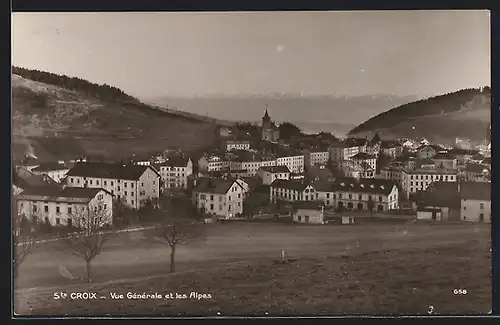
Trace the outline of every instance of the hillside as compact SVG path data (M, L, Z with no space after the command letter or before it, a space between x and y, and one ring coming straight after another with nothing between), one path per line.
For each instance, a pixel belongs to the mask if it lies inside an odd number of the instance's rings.
M472 141L479 142L486 138L486 132L490 124L491 104L491 91L489 87L479 89L467 89L402 105L380 114L366 121L350 131L349 136L369 136L375 132L379 132L385 137L424 137L434 141L449 143L454 143L456 137L472 139Z
M59 152L63 146L70 150L76 140L82 146L86 154L117 157L146 152L162 150L171 147L190 149L210 145L214 139L216 124L212 121L199 119L166 112L151 106L144 104L112 87L95 85L90 87L86 81L77 82L70 87L61 82L57 75L42 72L28 76L38 80L45 80L46 82L35 81L12 74L12 123L14 139L14 150L20 150L33 140L40 142L40 138L52 138L69 140L58 142ZM24 153L13 152L17 156Z
M165 97L156 99L151 102L163 106L168 106L173 112L177 106L180 110L209 116L223 120L260 122L267 104L272 119L279 123L287 121L299 126L305 133L330 132L339 136L343 136L367 117L385 111L389 109L419 99L415 96L400 97L389 95L346 97L331 95L308 95L300 96L300 94L255 94L253 95L220 95L214 96L185 98L177 97Z

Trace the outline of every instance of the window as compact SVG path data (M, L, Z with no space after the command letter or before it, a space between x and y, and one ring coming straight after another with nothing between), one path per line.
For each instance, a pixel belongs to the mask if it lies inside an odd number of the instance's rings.
M60 212L60 207L58 206L56 206L56 213L59 214Z
M111 186L114 186L114 182L112 180L111 182Z
M214 204L210 204L210 210L213 210L214 208Z
M349 194L349 199L352 199L352 194Z
M330 198L330 193L326 193L326 198Z
M239 198L241 198L241 194L239 192L238 197Z
M60 225L60 218L56 218L55 221L56 219L56 225Z
M124 185L124 188L127 188L127 183L125 181Z
M77 183L79 184L80 183L80 179L77 179Z
M91 186L93 184L93 180L91 178L90 182Z
M104 210L108 209L107 208L107 204L104 204ZM132 202L133 202L133 201L132 200Z
M127 196L127 191L124 191L124 195Z
M134 189L134 183L131 182L130 184L132 189L133 187Z
M33 205L33 212L37 212L37 206L35 205Z
M219 204L219 210L222 210L222 206L223 205Z
M483 210L484 208L484 203L480 203L480 209Z
M45 212L49 212L49 207L47 206L45 206L44 209Z
M309 216L305 216L305 222L309 222Z
M382 197L380 195L379 199L379 202L382 202Z
M117 190L120 191L121 189L119 185Z
M213 201L214 199L214 195L210 195L210 200Z
M68 214L71 214L72 212L72 207L70 206L68 206Z
M298 221L301 221L301 216L299 214L298 218Z
M131 196L134 196L134 192L131 192Z
M465 207L464 205L463 210L466 210L466 206Z
M362 200L362 195L359 195L358 198L360 200Z
M96 184L99 185L99 180L96 180Z
M70 178L70 182L73 183L74 181L74 179L72 178Z

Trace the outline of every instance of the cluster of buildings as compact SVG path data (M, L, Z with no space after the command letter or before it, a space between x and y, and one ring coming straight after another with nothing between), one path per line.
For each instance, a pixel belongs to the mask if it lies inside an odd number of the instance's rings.
M177 191L187 193L198 212L218 218L235 218L248 213L249 202L259 202L259 210L289 208L296 222L323 223L325 214L346 211L360 211L380 213L401 209L404 202L409 202L419 218L443 220L489 221L491 217L489 205L491 158L479 149L452 148L429 143L426 139L419 142L408 139L383 141L377 133L373 138L321 139L304 134L304 140L284 141L280 137L280 131L266 109L259 131L260 139L233 137L234 131L228 128L220 128L220 144L196 157L185 155L181 152L157 154L147 157L135 157L125 162L116 163L88 162L84 159L52 163L39 163L32 157L19 164L14 181L14 192L20 213L33 220L43 220L55 225L72 224L74 214L78 211L106 213L112 223L114 202L120 201L132 209L139 209L149 202L158 205L160 196Z

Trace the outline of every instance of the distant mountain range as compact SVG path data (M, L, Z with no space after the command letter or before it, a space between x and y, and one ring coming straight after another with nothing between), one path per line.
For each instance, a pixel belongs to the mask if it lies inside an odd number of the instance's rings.
M454 144L457 137L468 139L474 142L481 142L487 138L488 129L491 123L491 91L489 87L477 89L466 89L417 101L396 107L369 119L350 131L348 135L357 136L371 136L376 132L387 138L404 137L416 138L424 137L431 141L449 144Z
M306 133L315 133L323 131L332 133L339 136L343 136L355 126L368 118L397 106L420 99L418 96L408 96L400 97L392 95L382 95L351 97L328 95L303 95L295 93L268 93L266 94L241 94L230 96L219 95L186 97L165 97L143 101L159 106L166 107L170 110L177 110L211 117L222 120L260 122L267 106L271 118L279 124L286 121L297 125Z

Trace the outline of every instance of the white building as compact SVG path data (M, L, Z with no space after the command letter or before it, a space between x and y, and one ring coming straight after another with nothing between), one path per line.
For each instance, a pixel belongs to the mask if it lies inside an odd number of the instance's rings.
M224 160L217 156L204 156L200 158L198 162L198 166L199 172L206 172L225 171L229 169L229 161Z
M303 173L304 171L304 166L305 164L304 159L304 155L302 154L292 154L288 155L283 155L276 158L276 164L277 166L281 166L283 165L287 166L291 173Z
M243 204L245 193L245 189L239 181L235 180L227 180L203 178L198 181L193 191L193 203L199 211L219 217L227 218L237 217L243 213Z
M59 183L65 178L67 173L69 170L69 168L63 164L57 163L49 163L45 164L41 164L35 168L31 169L31 172L36 175L46 175L48 176L58 183Z
M329 158L329 151L327 150L318 150L320 151L312 150L304 150L304 163L307 168L314 166L318 164L325 164L328 162Z
M223 143L223 148L225 151L242 150L250 150L250 142L247 140L228 140L224 142Z
M369 144L369 141L366 139L349 138L344 141L343 156L343 160L348 160L355 155L361 152L366 152Z
M151 201L156 205L160 192L160 175L152 166L127 165L99 163L78 163L73 168L68 171L65 183L70 187L102 188L108 191L117 199L122 201L133 209L138 209L147 201Z
M436 181L452 182L456 182L457 178L457 170L433 169L415 169L413 170L404 168L402 172L401 182L402 190L408 199L410 195L419 191L425 191L430 184Z
M366 163L371 169L376 170L376 166L377 160L376 156L363 152L361 152L351 157L350 160L354 161L357 165L362 166L363 166L363 163Z
M316 201L316 192L312 184L312 183L299 180L288 180L276 179L270 186L270 202L285 201L289 202L302 201Z
M291 174L287 166L283 165L284 166L278 166L260 167L257 173L258 175L262 180L263 185L269 185L277 179L288 180L290 179L290 174Z
M380 179L361 179L357 180L352 178L343 178L335 180L333 188L335 190L333 194L337 204L336 207L342 209L364 211L368 211L372 203L373 212L383 212L399 208L399 189L393 181Z
M232 171L246 171L247 176L250 177L256 176L259 168L263 167L267 167L276 166L276 160L262 160L255 158L257 159L252 159L238 158L229 162L229 169Z
M156 167L160 175L163 182L163 189L187 189L188 185L188 177L193 174L193 164L191 158L178 157L170 158L165 162Z
M468 221L491 222L491 183L487 182L464 182L460 184L461 208L461 221Z
M105 218L103 223L111 224L113 213L113 198L111 193L101 188L87 188L55 187L32 187L25 190L18 196L17 201L18 212L34 223L43 222L56 226L72 226L78 223L78 219L87 217L89 213Z
M314 224L324 224L324 206L320 202L310 201L296 201L294 205L293 221L297 223Z

